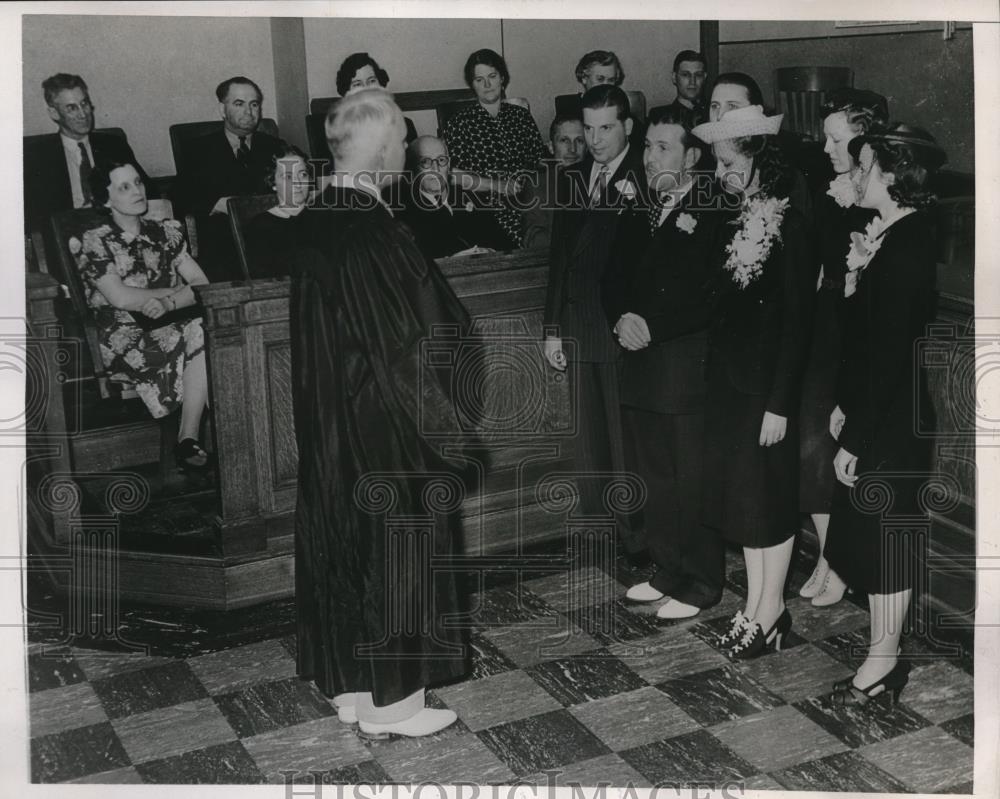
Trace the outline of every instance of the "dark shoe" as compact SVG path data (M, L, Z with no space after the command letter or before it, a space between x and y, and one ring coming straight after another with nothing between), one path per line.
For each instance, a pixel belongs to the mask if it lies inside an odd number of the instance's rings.
M654 564L649 551L644 549L636 552L624 551L625 559L630 568L635 569L642 569Z
M730 618L728 631L718 639L718 646L725 648L731 647L742 638L745 631L749 625L749 621L742 611L738 611Z
M901 691L908 682L909 674L909 664L904 661L898 661L892 670L879 680L865 688L860 688L853 683L854 676L849 680L835 682L831 702L836 706L864 706L879 696L885 693L889 694L891 705L897 704ZM845 681L847 685L839 688Z
M792 621L790 614L786 608L768 631L764 633L760 624L755 624L745 630L742 638L730 648L727 654L731 659L738 660L751 659L762 655L773 647L776 651L780 651L783 639L791 629Z
M177 444L174 451L176 463L182 470L203 471L210 467L210 456L195 439L185 438Z

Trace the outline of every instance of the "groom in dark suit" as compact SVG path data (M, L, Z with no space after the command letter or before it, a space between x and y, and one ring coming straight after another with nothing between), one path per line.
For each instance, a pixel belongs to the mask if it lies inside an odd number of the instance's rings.
M648 124L644 162L652 202L648 208L626 215L619 230L614 267L607 272L603 283L604 310L624 353L621 395L627 469L635 472L646 482L647 498L644 514L646 540L657 570L649 581L632 586L625 597L632 602L656 602L668 599L657 611L658 618L676 619L693 616L720 601L724 574L724 551L721 538L700 523L703 414L706 391L705 364L710 309L707 286L722 224L731 217L717 201L711 176L692 173L704 147L690 134L695 119L691 110L673 105L652 110Z
M580 510L584 515L604 515L609 512L602 495L601 480L587 479L586 472L624 472L624 460L619 401L619 367L622 354L604 318L601 301L601 279L612 256L612 247L624 210L644 195L642 152L628 144L633 125L626 93L615 85L601 84L589 89L582 97L584 132L589 154L581 162L564 168L557 186L551 245L549 277L544 318L547 335L544 344L546 360L557 370L567 370L577 396L575 468L579 474ZM619 529L625 553L640 559L645 546L631 519L619 519Z

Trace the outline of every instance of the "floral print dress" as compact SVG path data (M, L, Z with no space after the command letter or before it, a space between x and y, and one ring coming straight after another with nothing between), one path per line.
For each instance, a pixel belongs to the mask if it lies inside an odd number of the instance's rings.
M187 362L204 351L204 336L201 317L170 322L149 331L142 328L130 312L112 307L96 285L98 280L109 274L117 275L126 286L143 289L174 288L180 280L177 268L188 252L179 221L174 220L153 221L142 219L138 236L128 233L112 222L84 232L81 242L74 238L69 242L85 285L87 303L94 311L104 366L113 381L133 383L136 391L155 419L166 416L183 402L183 371Z

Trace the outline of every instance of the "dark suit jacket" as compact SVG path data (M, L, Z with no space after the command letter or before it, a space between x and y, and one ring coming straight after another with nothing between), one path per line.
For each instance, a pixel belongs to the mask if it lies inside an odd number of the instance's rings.
M712 369L723 368L730 386L741 393L766 397L766 411L786 417L797 415L800 381L809 347L816 282L815 259L807 238L807 229L801 214L791 205L786 211L781 227L781 242L773 245L761 275L742 290L733 280L730 273L721 267L727 255L720 253L716 276L718 289L715 297L709 357L713 364ZM727 225L721 241L723 247L730 242L737 229Z
M619 360L620 350L604 317L601 293L601 282L611 257L619 223L630 205L615 186L618 182L627 179L637 188L637 202L645 195L645 174L642 164L642 151L632 146L608 182L607 193L602 208L588 208L589 183L593 159L588 155L583 161L562 170L557 185L557 203L561 206L554 215L550 254L550 267L544 319L545 326L559 326L561 338L576 340L576 360L598 363L609 363Z
M453 189L449 200L451 211L445 208L429 208L421 204L417 191L408 181L401 181L399 185L401 192L402 209L397 215L412 231L419 247L428 258L446 257L473 246L479 246L499 250L508 249L508 238L496 219L496 213L487 208L469 207L470 200L457 197Z
M253 134L251 141L250 165L244 168L237 162L230 144L223 131L219 130L190 142L185 149L185 158L179 166L178 179L180 200L185 211L201 216L207 216L219 198L227 196L261 194L269 192L264 178L272 165L272 160L281 148L281 140L260 131Z
M50 136L26 138L24 142L24 201L25 223L27 229L44 229L51 214L73 208L72 190L61 138L58 134ZM89 137L95 163L111 160L132 162L136 164L147 189L147 197L154 198L157 194L141 166L136 163L134 154L126 139L112 134L92 132Z
M620 226L615 258L603 281L603 293L608 323L613 327L624 312L634 313L646 320L652 343L638 351L623 351L621 398L622 404L662 413L692 413L703 409L705 390L705 361L707 354L707 333L711 312L709 289L718 249L720 227L733 216L708 204L691 190L650 237L647 209L641 208L628 215ZM678 219L694 220L694 228L690 233L678 226Z

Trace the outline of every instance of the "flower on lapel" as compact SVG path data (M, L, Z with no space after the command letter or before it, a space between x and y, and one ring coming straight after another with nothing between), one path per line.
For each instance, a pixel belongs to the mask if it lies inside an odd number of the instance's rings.
M474 204L472 200L468 200L465 205L464 207L466 212L470 212L471 213L474 209Z
M697 225L697 220L691 215L685 212L679 215L676 221L677 228L692 235Z
M854 205L856 201L856 193L855 188L849 173L838 174L834 180L830 182L826 195L832 197L840 207L850 207Z
M634 184L626 178L618 181L614 184L615 188L624 199L628 201L634 200L638 193Z
M866 227L864 234L856 232L851 232L851 245L846 260L848 270L845 276L845 284L844 297L850 297L855 293L858 281L862 273L874 257L883 242L882 234L884 227L879 217L875 217Z

